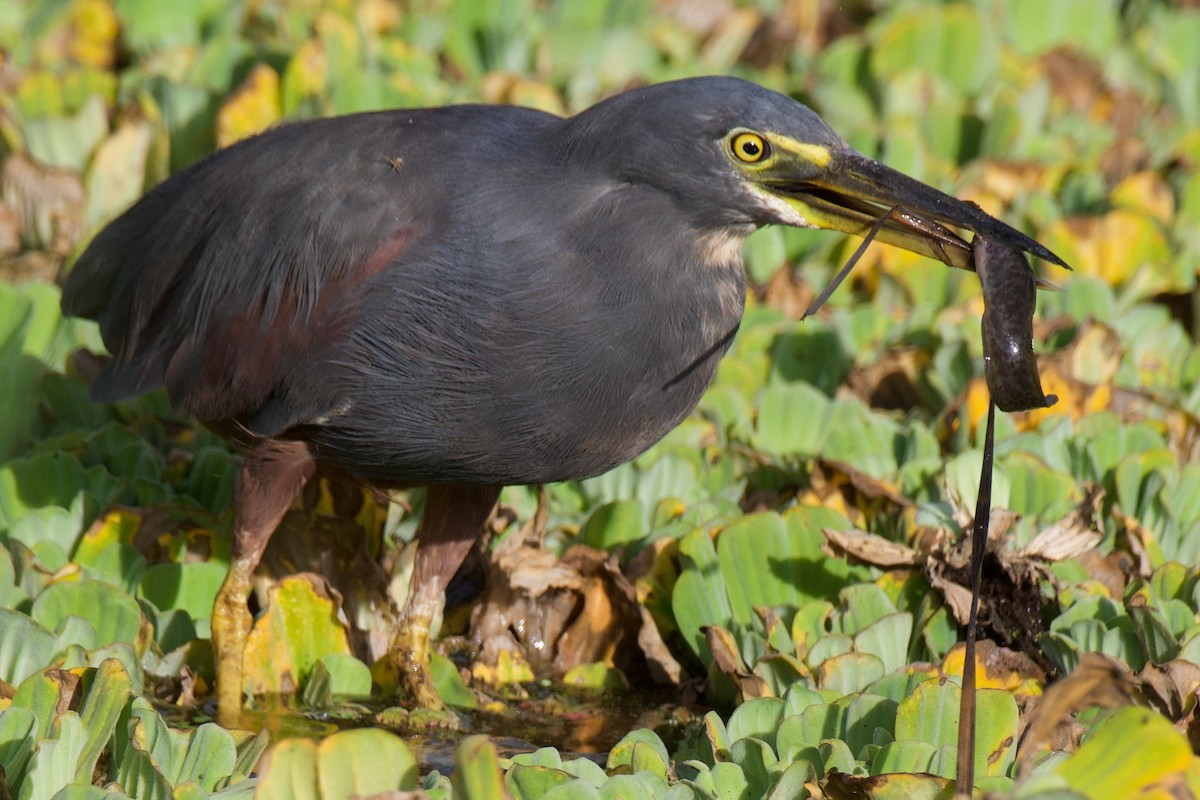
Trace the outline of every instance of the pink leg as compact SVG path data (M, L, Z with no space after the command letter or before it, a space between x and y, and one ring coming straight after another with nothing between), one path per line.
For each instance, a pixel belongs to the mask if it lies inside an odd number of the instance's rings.
M237 727L243 703L243 658L252 620L246 604L252 575L270 538L299 490L315 471L315 464L305 443L270 440L258 445L247 453L235 489L236 524L233 539L230 569L215 601L211 625L217 676L218 718L226 727Z
M480 535L498 499L501 486L450 485L429 487L418 537L419 542L409 594L390 647L391 657L397 670L400 688L410 702L420 708L441 709L444 705L434 686L430 669L431 620L444 602L444 593L447 585Z

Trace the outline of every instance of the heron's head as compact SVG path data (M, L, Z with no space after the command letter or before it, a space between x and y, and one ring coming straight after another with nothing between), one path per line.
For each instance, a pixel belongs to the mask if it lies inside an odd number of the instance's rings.
M987 235L990 239L1064 266L1064 262L1041 244L970 204L919 182L854 150L808 107L784 95L735 78L707 77L657 84L615 96L566 121L563 140L573 157L586 159L617 180L649 184L676 197L678 206L703 228L738 227L748 230L766 224L831 229L864 237L886 213L876 238L957 267L973 268L970 244L960 236L960 229Z

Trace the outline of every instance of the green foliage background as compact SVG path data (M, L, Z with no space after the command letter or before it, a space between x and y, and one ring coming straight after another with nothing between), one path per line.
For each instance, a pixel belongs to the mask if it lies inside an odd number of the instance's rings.
M1197 560L1200 554L1200 467L1195 463L1200 367L1194 344L1200 220L1200 14L1192 3L1085 0L677 2L642 0L288 1L0 0L0 276L0 760L17 797L140 796L250 794L252 768L267 741L203 727L185 735L171 730L148 698L180 699L185 676L212 677L205 646L212 598L228 560L228 507L236 460L216 438L174 414L160 394L112 407L91 406L72 351L102 348L93 325L59 317L55 281L90 235L163 177L226 144L282 120L400 106L512 101L568 114L627 86L699 74L734 73L803 99L857 148L927 182L976 202L1041 239L1076 269L1041 273L1064 291L1040 294L1037 333L1044 384L1062 398L1054 410L999 418L995 504L1019 515L999 545L1011 559L1050 528L1094 536L1094 550L1039 560L1043 632L1016 646L1049 671L1039 678L1001 669L991 676L981 787L1016 797L1146 797L1197 790L1195 689L1200 685ZM821 528L859 528L900 545L954 540L974 506L980 459L978 423L985 405L978 326L981 303L976 277L876 246L820 316L797 324L798 313L856 245L830 233L767 229L750 238L745 254L753 295L741 333L698 411L651 452L601 478L548 488L549 547L577 542L654 556L636 585L674 654L720 709L674 751L652 730L631 731L600 766L550 750L499 761L486 738L463 740L453 783L437 772L418 775L406 747L381 732L274 750L260 787L286 797L301 792L285 775L327 776L327 796L355 781L352 753L374 753L398 767L377 789L423 787L433 796L771 797L844 796L833 770L859 777L901 774L866 787L875 796L935 796L953 774L952 649L961 634L926 568L888 571L825 561ZM1134 708L1078 708L1075 735L1053 740L1021 766L1012 743L1032 723L1035 698L1098 651L1125 665L1089 696L1136 695ZM307 706L371 689L362 663L318 647L299 654ZM518 486L504 496L521 521L533 517L536 494ZM723 631L740 668L723 667L703 630ZM410 536L414 519L392 511L388 536ZM925 546L926 566L944 557Z

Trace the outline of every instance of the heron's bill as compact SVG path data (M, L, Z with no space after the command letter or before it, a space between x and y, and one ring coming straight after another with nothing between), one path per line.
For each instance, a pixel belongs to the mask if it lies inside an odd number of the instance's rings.
M813 226L865 237L885 214L876 236L880 240L963 269L975 269L971 245L953 229L963 229L986 235L995 241L1065 267L1064 261L1037 241L987 214L975 204L957 199L852 150L833 152L819 175L796 182L768 178L762 182L764 187L792 207Z

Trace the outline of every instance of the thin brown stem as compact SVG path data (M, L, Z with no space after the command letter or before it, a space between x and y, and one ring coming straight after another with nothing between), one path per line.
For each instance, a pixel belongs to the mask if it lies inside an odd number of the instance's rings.
M960 701L955 800L969 800L973 795L976 739L976 672L975 649L977 633L977 620L982 578L983 560L987 542L990 513L993 464L995 403L989 400L981 474L972 532L971 577L972 597L967 629Z
M830 283L812 303L801 318L801 320L806 319L817 311L824 304L861 258L866 250L886 221L894 215L901 207L894 206L878 218L868 233L845 264Z

